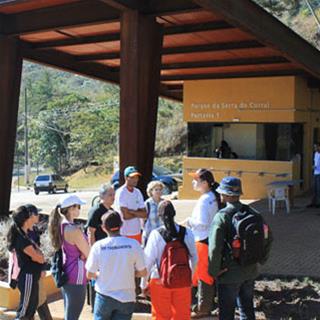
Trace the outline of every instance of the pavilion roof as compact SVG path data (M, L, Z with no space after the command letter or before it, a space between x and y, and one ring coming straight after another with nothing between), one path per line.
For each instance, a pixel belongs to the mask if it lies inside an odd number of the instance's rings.
M20 38L23 58L98 79L115 83L119 83L120 57L120 19L122 10L137 10L146 15L155 16L158 22L164 26L164 36L162 54L161 79L161 95L182 100L183 80L270 76L299 75L307 77L311 83L318 85L320 77L320 52L290 29L250 0L69 0L5 0L0 3L0 34Z

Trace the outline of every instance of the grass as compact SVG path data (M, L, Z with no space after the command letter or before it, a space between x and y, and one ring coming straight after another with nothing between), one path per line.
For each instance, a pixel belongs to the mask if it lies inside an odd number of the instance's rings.
M70 176L65 178L69 185L69 190L92 189L99 188L101 184L109 182L113 173L109 166L90 166L80 170ZM182 155L177 156L161 157L155 158L154 163L169 169L174 173L177 173L182 167ZM36 173L31 173L30 178L31 183L30 185L32 188L32 183L35 178ZM24 178L22 175L20 178L20 186L26 186L24 182ZM17 180L15 177L13 180L13 187L17 188ZM39 173L44 174L49 173L49 171Z
M91 166L84 169L86 170L82 169L72 175L66 179L68 181L69 187L70 190L75 189L77 190L82 189L98 188L101 184L109 182L111 178L111 173L106 170L107 169L102 166Z

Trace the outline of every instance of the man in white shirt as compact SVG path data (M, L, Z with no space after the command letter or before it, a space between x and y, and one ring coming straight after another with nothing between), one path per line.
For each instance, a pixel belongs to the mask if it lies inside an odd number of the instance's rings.
M102 218L102 227L109 237L98 241L92 247L86 263L87 275L88 279L96 279L95 286L96 295L94 307L94 320L113 319L131 319L135 304L136 299L135 288L135 277L145 277L147 273L145 265L143 251L137 241L120 235L120 229L122 222L120 215L113 210L109 210Z
M320 206L320 142L316 144L315 143L314 163L313 169L314 179L314 192L312 202L308 207L314 207L319 208Z
M141 243L141 219L147 218L147 213L145 207L144 200L142 194L140 190L136 188L138 182L141 175L135 167L129 166L124 170L125 184L119 188L116 192L115 197L115 201L114 206L116 211L120 213L123 223L120 233L124 236L134 239Z

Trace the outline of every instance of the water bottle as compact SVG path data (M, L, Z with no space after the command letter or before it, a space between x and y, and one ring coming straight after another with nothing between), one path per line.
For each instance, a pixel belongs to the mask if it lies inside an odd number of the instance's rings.
M240 257L240 253L241 245L240 239L234 239L232 242L232 253L234 258L238 259Z

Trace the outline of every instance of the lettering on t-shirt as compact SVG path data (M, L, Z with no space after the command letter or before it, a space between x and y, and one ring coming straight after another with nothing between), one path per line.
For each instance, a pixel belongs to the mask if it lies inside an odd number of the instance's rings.
M126 249L132 249L132 246L130 245L117 245L115 246L103 246L102 245L101 250L111 250Z

